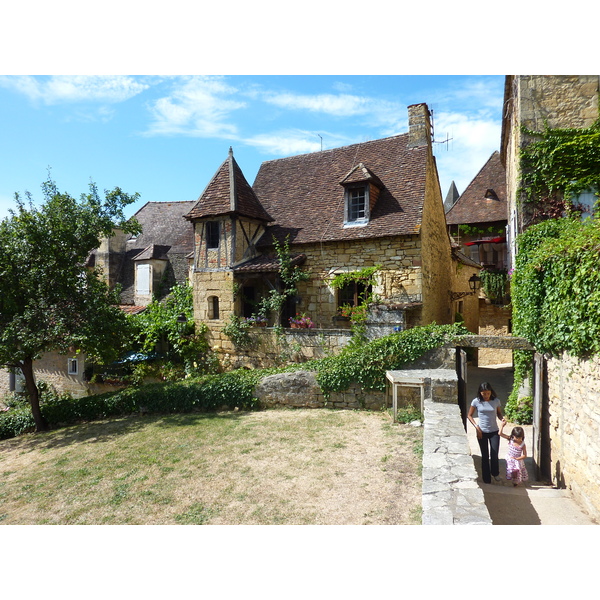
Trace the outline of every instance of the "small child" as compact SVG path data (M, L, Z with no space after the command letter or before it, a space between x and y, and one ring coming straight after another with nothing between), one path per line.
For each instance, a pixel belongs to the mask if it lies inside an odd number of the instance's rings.
M524 440L524 431L522 427L514 427L510 436L503 433L503 429L507 421L503 419L499 435L503 438L509 440L506 457L507 473L506 478L513 481L513 486L517 486L520 483L528 480L528 473L524 461L527 456L526 447Z

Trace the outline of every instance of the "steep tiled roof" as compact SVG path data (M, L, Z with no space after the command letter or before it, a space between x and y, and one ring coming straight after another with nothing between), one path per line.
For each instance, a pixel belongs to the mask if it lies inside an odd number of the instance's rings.
M183 218L195 204L192 200L182 202L147 202L134 216L142 226L143 232L136 237L130 237L127 242L128 249L138 249L138 253L152 244L167 246L178 252L193 251L194 243L193 226Z
M272 219L263 208L234 158L231 148L228 157L222 164L194 206L186 216L187 219L211 217L233 213L265 221L272 221Z
M178 202L148 202L134 215L142 227L142 233L135 237L131 235L126 243L126 250L119 279L123 289L121 296L123 303L133 303L135 274L134 265L134 260L147 259L156 259L169 260L172 267L169 271L170 283L186 280L188 266L185 257L194 251L194 240L193 225L183 217L194 207L195 201L180 201Z
M500 158L500 153L495 151L453 206L446 214L447 224L458 224L481 223L499 221L506 221L508 217L507 212L508 208L506 196L506 173Z
M275 221L262 238L260 244L270 244L273 233L281 241L289 234L291 243L305 243L336 240L347 240L419 233L425 190L427 147L407 148L408 134L391 137L319 152L264 162L259 169L253 188L262 205ZM342 184L357 178L383 184L383 188L372 211L369 223L363 226L344 227L344 188Z

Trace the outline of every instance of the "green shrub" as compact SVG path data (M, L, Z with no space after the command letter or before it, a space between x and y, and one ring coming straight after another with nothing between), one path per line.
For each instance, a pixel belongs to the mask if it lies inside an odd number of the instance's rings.
M17 436L27 431L35 429L35 423L32 415L31 410L28 406L22 406L24 407L13 408L6 412L0 413L0 439L5 439Z
M399 369L405 364L415 361L428 351L441 346L459 336L469 334L468 330L461 324L445 325L430 325L409 329L374 340L362 346L345 348L339 355L328 357L316 362L317 380L326 397L330 392L346 390L354 382L358 383L366 390L385 390L386 383L385 374L387 370Z
M508 420L514 423L521 424L531 424L533 421L533 397L520 397L516 394L511 394L505 406L505 415Z

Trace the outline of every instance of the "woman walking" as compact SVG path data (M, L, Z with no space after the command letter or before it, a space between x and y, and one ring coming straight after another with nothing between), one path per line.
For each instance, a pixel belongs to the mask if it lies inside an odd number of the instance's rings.
M484 483L491 483L491 479L500 480L499 473L499 461L498 456L500 440L497 419L505 422L501 409L501 404L490 384L484 381L479 385L477 396L472 402L468 415L468 419L476 428L478 443L481 451L482 467L482 476ZM476 409L479 423L473 418Z

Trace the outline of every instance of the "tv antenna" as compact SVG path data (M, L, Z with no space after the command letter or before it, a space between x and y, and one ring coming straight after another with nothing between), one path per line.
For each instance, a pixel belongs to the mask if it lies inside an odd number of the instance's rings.
M448 152L449 146L449 142L454 138L449 138L448 133L446 135L446 139L444 140L435 140L435 135L434 116L434 112L432 108L431 113L431 117L432 133L431 138L432 136L432 142L438 144L446 144L446 149Z

